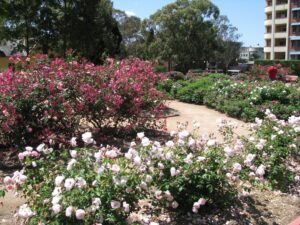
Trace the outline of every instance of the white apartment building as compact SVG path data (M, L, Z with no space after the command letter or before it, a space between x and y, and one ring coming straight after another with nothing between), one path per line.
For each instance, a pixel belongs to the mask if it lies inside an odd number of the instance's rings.
M265 59L276 60L287 60L292 59L296 60L300 59L300 0L266 0L266 5L265 10L266 18L264 23L265 27L265 31L264 38L265 39L264 56Z

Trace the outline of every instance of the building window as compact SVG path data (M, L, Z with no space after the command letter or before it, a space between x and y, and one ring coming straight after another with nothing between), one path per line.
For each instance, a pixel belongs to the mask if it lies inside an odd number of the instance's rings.
M287 18L287 11L279 11L277 12L276 13L276 19Z
M298 25L296 26L292 26L292 33L300 33L300 26Z
M286 4L289 2L286 0L277 0L276 3L277 5Z
M297 48L299 48L300 46L300 40L294 40L296 41L292 41L292 47Z

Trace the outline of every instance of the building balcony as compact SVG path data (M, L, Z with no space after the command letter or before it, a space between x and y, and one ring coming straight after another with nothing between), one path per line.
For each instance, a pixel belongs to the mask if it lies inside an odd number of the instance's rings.
M300 47L291 47L290 50L290 52L299 52L300 51Z
M287 24L288 22L288 18L279 18L277 19L276 17L275 22L276 25L283 24Z
M299 11L300 10L300 6L297 6L293 7L293 5L291 10L294 11Z
M277 38L286 38L288 34L286 33L288 32L277 32L279 33L274 33L274 37Z
M279 11L288 10L289 9L289 5L285 3L284 4L276 5L275 7L275 11Z
M294 33L290 35L290 40L293 40L291 41L296 40L300 40L300 33Z
M289 54L292 55L300 55L300 51L290 51Z
M271 13L273 9L272 5L270 6L265 7L265 13Z
M287 49L286 46L275 46L274 48L274 52L286 52Z
M300 18L291 18L291 23L294 24L299 24L300 22Z
M268 19L264 21L264 25L267 26L271 26L272 24L272 19Z
M264 47L264 52L271 52L272 48L268 46L266 47Z
M272 37L272 33L265 33L264 35L264 39L271 39Z

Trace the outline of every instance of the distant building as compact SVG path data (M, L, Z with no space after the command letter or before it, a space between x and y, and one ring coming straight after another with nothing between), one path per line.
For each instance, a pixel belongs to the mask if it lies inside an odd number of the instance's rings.
M0 53L2 53L1 56L4 53L5 56L10 56L14 54L13 50L17 47L17 43L19 42L4 41L0 41ZM22 55L26 55L25 51L23 51Z
M246 62L247 63L252 63L257 59L263 59L264 57L264 48L262 47L256 46L258 47L253 47L249 46L251 47L241 47L240 52L240 60L242 60Z
M265 59L276 60L290 60L288 59L300 60L300 0L266 0L266 5L265 9L266 19L264 23L265 27L265 32L264 37L265 41L264 56Z

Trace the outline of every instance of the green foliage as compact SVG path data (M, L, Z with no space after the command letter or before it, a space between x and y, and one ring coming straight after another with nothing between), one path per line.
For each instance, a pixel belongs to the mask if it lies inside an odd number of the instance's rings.
M0 188L0 198L6 197L5 196L5 190L1 190Z
M56 0L12 1L4 0L5 4L1 4L4 10L3 19L4 27L3 38L7 40L18 42L17 51L25 50L27 54L36 51L41 51L47 55L50 51L56 55L65 56L67 49L73 49L77 55L87 58L94 62L99 63L103 55L113 56L119 52L120 43L122 38L116 21L112 15L112 4L110 0L93 0L89 1L75 0L66 0L62 1Z
M176 94L176 98L177 98L181 101L191 103L199 104L203 104L203 100L210 86L211 86L214 84L214 80L209 77L205 77L200 79L195 81L196 82L191 82L191 84L178 90Z
M154 69L154 71L157 73L161 73L166 72L169 70L163 65L157 65Z
M160 85L161 89L177 99L184 102L199 104L204 104L228 115L234 117L247 121L254 121L255 117L263 118L265 109L271 109L278 118L286 120L290 115L300 113L300 93L298 92L296 87L288 87L283 83L279 81L275 82L253 82L245 81L241 82L233 80L231 77L215 74L193 80L177 83L179 82L166 81Z
M230 206L240 190L250 191L258 187L286 191L293 185L300 181L299 172L297 168L299 164L299 143L300 117L293 116L286 122L277 119L269 110L265 110L266 120L255 119L255 123L251 125L252 131L250 138L241 137L235 138L232 122L224 120L218 122L219 131L223 138L224 142L217 142L213 134L207 137L198 133L199 123L193 122L194 133L187 132L185 125L181 125L181 129L164 145L156 141L151 141L141 133L137 134L140 142L131 142L130 147L124 155L119 149L109 146L100 148L95 145L91 132L84 133L81 138L86 147L77 147L77 139L72 137L70 150L62 149L54 151L55 146L40 145L35 149L28 147L19 156L23 163L24 167L21 171L16 171L12 177L5 177L3 182L7 190L13 190L17 191L25 196L29 204L21 206L16 215L20 224L36 225L42 223L55 225L60 224L70 225L74 224L85 225L100 223L104 225L116 224L123 225L132 220L131 214L139 210L138 200L151 199L152 205L158 205L166 209L172 209L179 213L194 212L204 213L208 209L217 209ZM142 221L136 218L135 222Z
M167 5L159 10L144 22L147 31L154 30L155 38L150 44L148 48L151 55L162 59L170 63L173 62L176 70L184 72L196 65L194 63L202 65L203 61L207 60L212 53L211 49L216 48L216 33L213 27L212 19L217 17L219 13L218 8L208 0L195 0L191 1L185 0L180 0Z
M257 65L266 66L270 66L276 64L280 64L284 67L289 67L291 69L291 73L293 73L289 75L295 75L300 76L300 61L298 60L256 60L255 63Z

